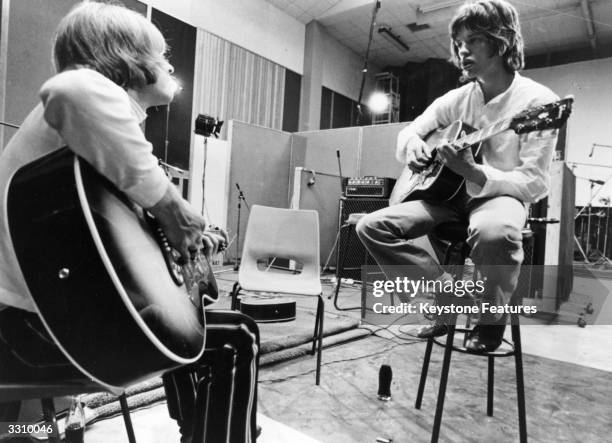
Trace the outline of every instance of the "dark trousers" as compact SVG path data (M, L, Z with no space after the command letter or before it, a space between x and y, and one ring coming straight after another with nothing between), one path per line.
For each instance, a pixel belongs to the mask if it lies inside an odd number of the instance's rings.
M203 356L197 363L180 368L164 375L163 379L170 416L177 421L183 435L193 435L193 443L213 443L217 442L244 443L256 442L256 418L259 334L257 324L249 317L234 311L206 310L206 349Z
M0 311L0 380L25 379L40 380L40 382L57 380L80 379L84 377L66 358L48 335L37 314L14 308L6 308ZM20 401L14 402L0 402L0 421L12 422L18 419L20 408Z
M206 350L198 362L175 370L163 376L170 416L178 421L183 435L193 435L193 443L214 442L249 443L255 441L256 431L257 374L258 362L259 332L256 323L251 319L237 312L206 310L207 329ZM50 380L82 378L82 374L71 365L48 335L37 315L20 309L6 308L0 312L0 379L9 380L15 377L42 380ZM19 402L0 403L0 421L16 421L19 413Z

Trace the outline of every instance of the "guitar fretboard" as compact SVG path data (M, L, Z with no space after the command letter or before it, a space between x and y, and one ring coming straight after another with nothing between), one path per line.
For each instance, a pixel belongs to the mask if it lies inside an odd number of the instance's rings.
M508 129L512 120L513 119L504 119L496 121L496 122L481 129L466 135L456 140L454 144L461 146L458 150L462 150L481 142Z

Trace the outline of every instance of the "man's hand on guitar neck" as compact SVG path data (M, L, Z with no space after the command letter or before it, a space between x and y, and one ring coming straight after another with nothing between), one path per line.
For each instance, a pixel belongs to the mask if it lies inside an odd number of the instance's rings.
M462 176L467 180L480 186L484 185L487 179L485 174L480 166L475 161L472 151L470 148L459 150L458 151L457 146L447 142L442 142L437 148L437 153L444 164L447 167L456 173Z
M167 238L170 245L181 254L181 258L185 262L195 257L197 251L203 248L205 253L208 258L217 253L222 245L227 245L228 241L227 233L220 229L205 231L206 221L201 215L197 213L191 205L181 197L176 188L170 184L161 200L148 210L155 217Z

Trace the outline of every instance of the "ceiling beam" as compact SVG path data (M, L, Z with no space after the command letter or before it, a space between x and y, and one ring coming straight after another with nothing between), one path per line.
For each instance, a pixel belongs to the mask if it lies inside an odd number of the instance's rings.
M581 0L581 5L583 17L584 17L587 29L587 33L589 40L591 46L594 54L596 55L598 50L597 38L593 22L593 17L591 9L589 0Z

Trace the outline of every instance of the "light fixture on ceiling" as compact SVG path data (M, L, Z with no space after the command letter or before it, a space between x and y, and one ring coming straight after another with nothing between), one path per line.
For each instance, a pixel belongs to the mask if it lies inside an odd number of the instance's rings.
M398 49L404 52L409 51L410 47L402 41L400 37L396 35L391 32L391 28L386 26L380 26L378 29L378 33L381 35Z
M420 24L414 22L406 25L407 28L409 29L413 32L419 32L428 29L432 28L431 27L428 23L424 23Z
M429 3L417 6L417 8L420 12L424 13L428 13L456 6L460 4L464 3L464 0L449 0L435 3Z

